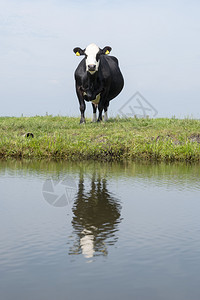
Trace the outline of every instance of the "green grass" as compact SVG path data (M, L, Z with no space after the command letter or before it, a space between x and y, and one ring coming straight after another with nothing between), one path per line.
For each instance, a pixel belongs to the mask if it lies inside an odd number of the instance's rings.
M11 158L42 159L87 160L91 159L106 161L127 159L132 160L138 159L142 160L163 161L200 161L200 121L189 119L137 119L138 118L122 119L118 118L112 119L105 123L91 123L89 119L85 125L79 125L79 118L45 116L45 117L35 116L37 117L23 117L19 118L11 117L0 117L0 158L5 159ZM22 135L28 132L34 133L34 138L27 138Z

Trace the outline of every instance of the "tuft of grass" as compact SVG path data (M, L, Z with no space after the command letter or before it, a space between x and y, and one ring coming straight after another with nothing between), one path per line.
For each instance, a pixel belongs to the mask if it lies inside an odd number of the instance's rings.
M18 118L12 117L0 117L0 158L5 159L11 158L38 159L53 159L74 160L78 161L83 160L117 161L126 159L127 160L174 161L189 161L191 162L200 160L200 120L167 118L158 119L118 118L112 118L108 122L92 123L88 119L86 124L82 125L79 124L79 119L70 117L36 116L34 117L22 117ZM34 138L23 136L29 132L33 133Z

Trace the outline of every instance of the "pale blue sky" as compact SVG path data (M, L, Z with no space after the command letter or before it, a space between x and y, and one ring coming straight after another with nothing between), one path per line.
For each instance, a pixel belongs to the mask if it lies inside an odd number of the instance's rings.
M23 112L24 116L54 114L79 116L79 107L74 87L74 80L73 73L81 58L75 56L71 49L77 46L84 48L89 44L93 42L102 47L108 45L112 47L112 54L118 57L121 69L125 79L125 86L123 91L116 99L111 102L109 115L117 115L121 106L138 90L158 111L157 117L189 117L200 118L200 112L200 1L144 1L95 1L33 0L0 0L0 86L1 116L20 116ZM87 115L92 116L91 104L87 104Z

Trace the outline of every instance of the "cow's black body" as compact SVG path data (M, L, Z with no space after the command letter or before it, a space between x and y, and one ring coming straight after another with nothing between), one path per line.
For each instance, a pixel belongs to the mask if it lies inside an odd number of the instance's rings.
M116 97L121 91L124 85L124 81L123 77L119 68L118 61L116 57L105 55L100 55L99 62L99 66L97 71L93 74L92 74L86 70L86 58L83 59L78 66L75 72L76 90L80 105L81 117L80 124L85 122L84 110L85 112L85 101L91 101L95 102L96 97L100 94L100 99L98 103L98 107L99 113L98 121L102 121L102 113L103 109L106 113L109 105L109 101ZM93 107L93 113L96 113L97 104L92 103Z

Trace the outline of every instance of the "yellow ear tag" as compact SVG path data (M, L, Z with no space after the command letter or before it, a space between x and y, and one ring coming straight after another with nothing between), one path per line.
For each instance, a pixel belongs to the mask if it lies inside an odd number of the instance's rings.
M109 54L110 53L107 49L105 53L105 54Z
M76 55L76 56L80 56L80 54L77 50Z

